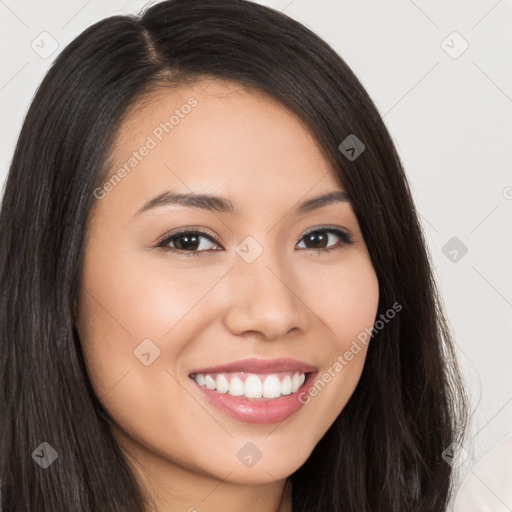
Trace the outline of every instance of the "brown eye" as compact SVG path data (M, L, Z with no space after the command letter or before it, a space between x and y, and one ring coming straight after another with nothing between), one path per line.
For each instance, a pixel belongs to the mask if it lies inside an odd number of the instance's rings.
M352 244L353 242L351 235L346 231L336 228L322 228L318 229L312 230L302 236L300 240L304 240L306 247L302 247L305 249L310 249L324 251L343 247ZM336 244L336 238L337 238L341 241ZM334 245L331 243L334 239Z
M175 233L163 239L156 247L166 251L186 253L187 256L195 256L200 254L200 253L212 250L218 250L218 242L211 236L201 231L193 231L192 230Z

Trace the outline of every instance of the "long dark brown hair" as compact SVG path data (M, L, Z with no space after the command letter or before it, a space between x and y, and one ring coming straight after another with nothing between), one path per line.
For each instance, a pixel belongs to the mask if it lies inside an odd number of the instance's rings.
M78 292L84 233L95 190L105 177L112 138L129 107L159 87L189 84L206 77L223 78L264 92L295 112L307 125L350 196L379 282L379 317L396 302L403 308L385 328L373 334L360 381L347 405L303 465L290 477L293 483L293 512L439 512L446 508L452 485L452 468L441 455L451 443L463 441L467 414L467 400L456 363L453 343L433 276L426 246L403 168L382 118L359 80L335 51L306 27L277 11L243 0L170 0L156 4L139 16L112 16L91 26L62 51L42 82L26 116L6 182L0 217L0 458L1 502L3 512L142 512L146 503L144 490L139 487L108 427L108 417L89 384L74 322ZM44 440L58 451L59 461L43 471L30 455ZM351 160L338 147L352 133L365 144L365 151Z

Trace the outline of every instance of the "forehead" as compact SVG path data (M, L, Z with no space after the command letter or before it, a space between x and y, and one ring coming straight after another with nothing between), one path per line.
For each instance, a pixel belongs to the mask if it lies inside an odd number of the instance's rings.
M201 81L189 86L163 88L139 101L130 108L116 135L112 149L107 176L112 177L124 168L122 181L109 196L122 195L135 207L140 198L163 192L165 188L199 192L216 192L231 196L234 200L254 202L257 194L260 208L263 203L273 204L279 197L298 200L320 183L322 189L339 188L338 179L310 131L298 117L283 105L265 94L232 82L217 79L212 82Z

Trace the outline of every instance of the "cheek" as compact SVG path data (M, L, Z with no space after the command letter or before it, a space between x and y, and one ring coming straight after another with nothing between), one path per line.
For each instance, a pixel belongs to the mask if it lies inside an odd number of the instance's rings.
M79 331L83 351L91 381L99 397L104 396L129 372L130 380L141 379L142 371L158 366L165 357L167 366L180 348L179 343L169 343L165 347L161 341L166 333L179 321L195 297L188 295L188 289L178 280L167 279L161 272L152 271L150 266L142 264L139 258L125 251L116 252L112 246L97 244L93 249L86 253L83 270L83 288L79 319ZM152 366L145 366L142 361L148 359L147 352ZM153 372L145 372L151 383ZM139 381L138 389L144 388Z
M343 352L350 346L352 340L356 338L366 328L371 328L374 323L379 301L379 284L374 270L368 255L355 252L341 264L334 267L325 266L317 270L308 270L307 275L314 276L318 285L312 286L310 278L304 285L304 294L313 311L328 326L333 344L332 348L338 353Z
M320 437L324 434L344 408L356 387L362 372L372 329L378 309L379 291L378 281L369 257L360 257L350 260L333 270L326 268L324 277L317 275L324 286L311 288L308 299L316 305L314 309L319 318L329 327L330 339L318 345L324 351L323 365L315 381L309 389L308 407L314 408L314 416L323 419L316 426L315 436Z
M183 411L188 409L182 387L173 376L175 363L189 338L180 334L189 313L205 291L186 284L191 284L192 274L183 277L183 273L170 271L166 273L143 262L132 254L102 261L101 254L90 251L84 263L83 299L79 313L79 334L90 382L98 398L116 425L133 438L153 448L164 447L186 460L187 450L186 438L179 427L183 421ZM162 439L162 432L173 431L173 437ZM192 428L196 437L202 434ZM175 326L176 336L171 335Z
M84 264L85 287L89 293L84 294L94 313L93 318L98 317L97 327L103 330L102 335L120 343L120 349L126 350L126 343L135 348L137 342L149 337L156 343L164 339L172 338L172 330L189 322L189 316L196 323L199 319L195 309L201 300L223 274L223 270L208 269L200 271L184 262L179 266L172 266L165 263L165 254L159 259L147 253L131 253L125 250L116 258L102 259L99 253L97 258L92 255ZM180 348L175 340L171 347Z
M157 258L146 253L117 250L117 256L106 258L104 253L116 254L115 250L107 245L97 244L94 250L89 251L84 262L84 291L79 317L82 321L79 330L82 348L92 386L105 407L118 423L128 430L141 422L144 429L150 425L143 418L152 418L151 425L164 425L173 423L171 401L165 407L166 397L181 397L184 391L172 376L178 374L180 357L190 349L191 341L212 317L210 305L206 316L205 305L211 302L201 300L222 276L226 270L205 267L200 272L185 262L177 265L166 262L164 256ZM103 253L98 247L107 247Z

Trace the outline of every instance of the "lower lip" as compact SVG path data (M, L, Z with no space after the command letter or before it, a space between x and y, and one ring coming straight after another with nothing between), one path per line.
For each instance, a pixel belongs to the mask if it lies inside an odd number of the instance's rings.
M220 393L200 385L193 379L196 386L209 403L213 405L228 415L242 422L260 424L269 424L281 422L288 418L298 411L304 405L299 399L300 396L303 402L307 399L307 390L310 386L310 382L315 378L317 371L306 375L305 382L296 392L273 399L250 399L243 397L236 397L226 393Z

